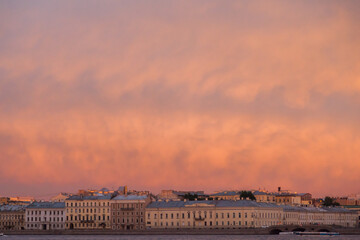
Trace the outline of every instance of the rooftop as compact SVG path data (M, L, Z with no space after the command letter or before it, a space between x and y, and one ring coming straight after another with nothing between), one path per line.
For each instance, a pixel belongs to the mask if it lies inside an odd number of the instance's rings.
M240 192L236 191L222 191L224 192L214 193L216 194L211 194L211 196L234 196L239 195L240 197Z
M67 200L110 200L111 198L111 196L107 195L88 196L74 195L66 199Z
M27 208L31 208L35 209L40 208L47 208L51 209L52 208L65 208L65 203L63 202L33 202L33 203L27 206Z
M1 206L0 207L0 212L18 211L24 211L26 207L25 205L3 205Z
M128 196L123 195L119 195L115 197L111 200L143 200L147 199L147 196L143 195L144 196L132 195L126 195Z
M171 201L165 202L167 201L159 201L150 203L147 207L148 208L175 208L190 207L194 205L208 206L223 207L269 207L276 208L280 206L274 204L268 203L259 203L254 201L246 200L239 200L235 201L229 200L208 200L206 201Z

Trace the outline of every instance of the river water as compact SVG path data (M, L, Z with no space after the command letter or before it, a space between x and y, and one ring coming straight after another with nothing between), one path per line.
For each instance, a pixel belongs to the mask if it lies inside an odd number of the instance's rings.
M112 235L9 235L7 236L1 237L1 240L67 240L193 240L243 240L291 240L295 239L304 240L317 240L315 239L324 240L359 240L360 236L314 236L276 235L116 235L118 236Z

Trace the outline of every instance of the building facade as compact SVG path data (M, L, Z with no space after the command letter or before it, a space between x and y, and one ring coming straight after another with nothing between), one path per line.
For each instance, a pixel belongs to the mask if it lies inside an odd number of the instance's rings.
M145 208L150 202L150 197L146 196L128 195L119 195L111 200L110 207L111 211L111 228L114 230L145 230Z
M34 202L26 207L25 216L25 229L32 230L60 230L65 229L65 203L61 202Z
M209 195L209 197L210 197L215 200L240 200L240 192L238 191L222 191L224 192L220 192Z
M253 194L255 197L257 202L271 203L275 203L276 201L275 195L274 194L262 191L254 191Z
M201 228L228 229L258 227L282 224L282 208L273 204L259 203L247 200L232 201L226 200L221 200L217 201L184 201L154 202L150 203L146 208L146 225L147 229L155 229L159 228L172 229Z
M282 194L276 194L275 196L275 200L277 204L289 205L296 206L300 206L301 204L301 196L294 194L280 193Z
M65 200L66 208L66 229L110 229L110 202L111 196L103 196L105 195L97 196L84 196L74 195Z
M268 203L262 203L253 201L243 200L235 201L221 200L219 201L196 201L186 202L182 201L154 202L149 204L146 208L146 225L147 229L160 229L204 228L227 229L266 227L280 225L305 225L309 224L324 225L336 225L346 227L357 227L357 212L347 210L342 208L315 208L297 207L285 205L279 205Z
M356 227L357 223L357 214L355 211L351 211L347 209L335 207L303 207L285 206L281 206L284 210L284 225L309 225L313 224L316 225L335 225L345 227Z
M16 205L3 205L1 206L0 207L0 231L3 230L20 230L24 229L25 209L26 206Z

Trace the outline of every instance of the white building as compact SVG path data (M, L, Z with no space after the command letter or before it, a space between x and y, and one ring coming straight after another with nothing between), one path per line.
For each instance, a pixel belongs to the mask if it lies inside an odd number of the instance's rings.
M27 207L25 213L25 229L34 230L58 230L65 229L65 220L66 216L65 211L65 202L34 202Z

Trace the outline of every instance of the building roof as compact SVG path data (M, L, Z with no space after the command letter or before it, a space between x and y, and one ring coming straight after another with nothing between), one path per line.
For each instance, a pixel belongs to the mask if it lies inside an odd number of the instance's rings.
M309 193L298 193L297 195L301 196L308 195L306 194L312 195Z
M266 192L258 191L254 191L253 194L254 196L259 195L272 195Z
M20 211L24 211L27 206L23 205L4 205L0 206L0 212L5 212Z
M330 212L351 213L355 213L357 212L346 209L338 207L321 208L315 207L301 207L285 205L280 205L269 203L258 202L247 200L239 200L235 201L229 200L209 200L207 201L159 201L150 203L146 208L178 208L191 207L192 205L205 206L203 207L210 206L214 206L218 208L221 207L250 207L273 208L280 208L287 212L323 212L325 213Z
M65 203L63 202L33 202L33 203L27 206L27 208L35 209L36 207L36 209L41 208L46 208L50 209L55 208L65 208Z
M239 195L240 197L240 192L236 191L224 191L222 192L216 193L214 194L209 195L211 196L234 196Z
M199 196L203 196L205 195L203 191L174 191L173 189L172 193L177 195L180 196L185 196L186 194L195 195L195 194Z
M80 200L78 201L83 200L110 200L111 198L111 196L109 195L105 195L89 196L73 195L66 199L67 200Z
M221 207L261 207L278 208L279 206L275 204L267 203L261 203L253 201L247 200L239 200L235 201L229 200L208 200L204 201L185 201L187 202L181 201L159 201L150 203L147 207L148 208L175 208L190 207L193 205L197 205Z
M339 207L301 207L285 205L283 205L279 206L281 207L285 210L283 211L294 212L324 212L322 213L330 212L349 213L355 212L353 211Z
M134 195L119 195L115 197L111 200L143 200L147 199L147 196L143 195L142 196Z

